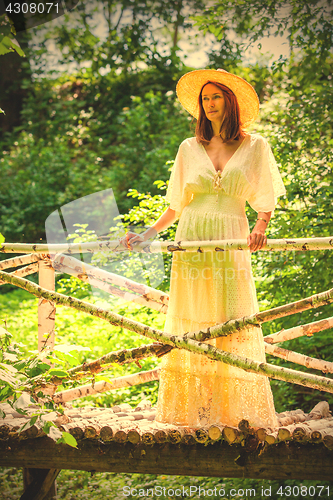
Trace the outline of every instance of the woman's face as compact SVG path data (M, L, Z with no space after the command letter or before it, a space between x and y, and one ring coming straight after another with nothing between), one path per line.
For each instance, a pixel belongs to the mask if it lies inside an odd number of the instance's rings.
M225 110L225 102L222 90L214 84L209 83L205 85L202 91L202 105L206 116L210 121L215 122L222 124L223 119Z

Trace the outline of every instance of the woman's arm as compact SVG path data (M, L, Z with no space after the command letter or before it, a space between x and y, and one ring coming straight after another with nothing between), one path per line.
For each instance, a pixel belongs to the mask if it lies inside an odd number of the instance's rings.
M169 206L156 222L149 228L141 234L137 234L132 232L128 232L126 237L120 239L121 244L122 244L127 248L129 247L131 250L131 244L142 241L146 241L150 238L155 237L158 233L162 231L174 223L177 218L175 210L172 210Z
M143 234L147 235L147 239L151 237L153 237L160 232L167 228L175 222L176 218L176 212L169 207L168 207L157 221L147 230L143 233Z
M253 252L262 248L266 245L267 241L267 236L265 235L265 231L268 225L271 216L271 212L258 212L257 220L255 225L251 233L247 238L247 242L251 252Z

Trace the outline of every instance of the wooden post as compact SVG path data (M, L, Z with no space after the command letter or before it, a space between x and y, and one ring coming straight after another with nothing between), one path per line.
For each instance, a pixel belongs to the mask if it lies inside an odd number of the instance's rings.
M55 479L60 470L52 469L39 469L23 468L23 474L24 492L20 500L50 500L56 498L56 484ZM54 331L55 325L55 316L56 308L54 303L46 299L40 298L38 305L38 350L41 351L48 345L51 349L54 347L55 339ZM39 260L38 266L39 276L39 285L44 288L51 291L55 291L55 273L50 260L46 255L43 255L43 259Z
M56 308L54 303L41 297L38 304L38 350L40 351L48 345L51 349L54 347L55 337L54 339L55 318ZM39 285L44 288L51 291L55 291L55 272L52 266L50 259L45 256L39 262Z
M56 499L56 485L55 480L60 471L59 469L36 469L27 468L23 469L24 489L24 493L21 495L20 500L47 500Z

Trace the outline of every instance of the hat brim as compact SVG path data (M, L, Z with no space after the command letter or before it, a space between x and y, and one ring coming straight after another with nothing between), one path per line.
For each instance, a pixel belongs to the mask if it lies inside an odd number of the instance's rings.
M223 70L217 70L205 69L203 70L195 70L187 73L181 77L177 84L176 91L179 100L183 107L193 116L197 119L199 118L199 95L203 86L210 81L220 83L230 88L237 98L240 112L240 119L242 127L247 127L258 117L259 111L259 100L256 92L253 86L240 77Z

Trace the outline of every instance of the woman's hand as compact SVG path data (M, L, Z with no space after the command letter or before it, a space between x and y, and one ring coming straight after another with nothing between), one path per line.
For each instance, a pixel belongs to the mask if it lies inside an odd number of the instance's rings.
M151 238L155 237L157 235L157 231L153 228L150 228L144 232L140 234L135 233L131 231L128 231L124 237L120 238L119 242L127 249L132 250L132 245L136 243L139 243L144 242Z
M164 230L168 227L174 223L177 218L174 210L168 207L165 211L155 223L145 231L143 233L139 234L129 231L126 236L120 238L119 242L127 249L131 250L131 244L141 242L147 241L149 239L154 239L158 233Z
M251 253L261 249L262 248L266 245L267 241L267 236L263 233L257 230L253 229L252 233L249 235L247 239L247 243L250 248Z
M254 252L262 248L266 245L267 241L267 237L265 234L265 230L267 226L267 225L264 221L258 220L251 233L248 237L247 239L247 243L251 252Z
M258 212L258 217L255 225L251 233L247 239L247 243L251 252L253 252L265 247L267 243L267 237L265 234L266 229L271 216L271 212Z

